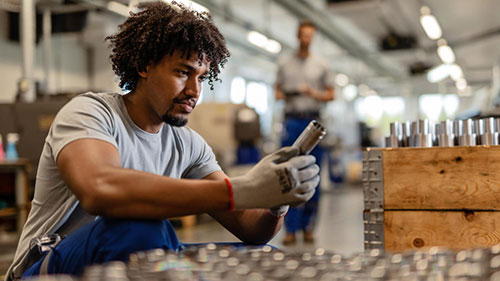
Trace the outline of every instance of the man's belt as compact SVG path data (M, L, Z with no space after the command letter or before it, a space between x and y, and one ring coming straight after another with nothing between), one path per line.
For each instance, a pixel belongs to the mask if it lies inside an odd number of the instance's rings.
M319 112L315 111L311 111L307 112L286 112L285 114L285 118L289 118L306 119L318 119L320 115Z

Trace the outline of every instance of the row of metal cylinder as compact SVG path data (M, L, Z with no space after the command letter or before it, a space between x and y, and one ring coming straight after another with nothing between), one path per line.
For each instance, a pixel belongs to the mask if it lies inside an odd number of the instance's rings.
M488 117L490 118L457 120L446 120L439 123L433 124L427 120L420 120L412 122L407 121L403 123L398 122L390 123L390 134L385 140L386 147L427 147L438 146L442 147L461 146L490 145L498 145L500 141L499 138L500 118Z

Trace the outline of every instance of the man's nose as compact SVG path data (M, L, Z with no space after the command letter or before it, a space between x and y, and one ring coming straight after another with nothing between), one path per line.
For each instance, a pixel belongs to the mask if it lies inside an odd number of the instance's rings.
M192 78L190 79L189 79L187 84L186 87L186 93L191 96L198 98L201 93L202 87L202 83L196 78Z

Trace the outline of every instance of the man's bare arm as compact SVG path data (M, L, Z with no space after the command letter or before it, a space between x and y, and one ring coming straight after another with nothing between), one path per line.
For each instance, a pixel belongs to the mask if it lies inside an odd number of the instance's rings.
M213 211L208 213L228 230L241 240L247 243L258 244L262 244L266 243L274 237L281 228L283 222L283 218L279 218L271 214L268 209L247 209L249 210L237 211ZM219 181L227 176L222 172L215 172L205 178L206 179Z
M122 168L118 151L113 145L104 141L93 139L81 139L72 142L63 148L58 157L57 164L61 177L80 201L84 209L91 214L114 217L159 219L190 214L204 213L210 211L227 209L229 205L229 196L227 186L223 179L215 180L198 180L176 179L135 170Z
M316 90L311 88L307 86L305 86L300 90L304 93L320 101L326 102L330 101L334 99L334 88L329 86L326 90L322 91Z
M280 100L284 99L284 94L280 86L281 85L275 84L275 98L276 100Z

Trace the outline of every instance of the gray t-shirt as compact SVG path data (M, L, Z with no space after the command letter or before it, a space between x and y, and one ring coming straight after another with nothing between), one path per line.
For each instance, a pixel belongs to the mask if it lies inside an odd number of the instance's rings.
M276 82L285 94L285 113L303 113L318 112L321 108L322 102L304 94L291 94L294 93L299 93L300 85L305 84L316 90L323 91L330 87L334 88L334 80L332 72L328 66L327 61L312 54L305 58L298 57L295 53L281 57L278 63L278 69Z
M102 140L112 144L117 148L120 156L122 167L175 178L184 178L199 179L221 169L216 160L212 150L200 135L188 127L175 127L165 124L158 133L150 133L141 129L133 122L128 113L121 95L113 93L93 93L89 92L76 97L63 107L56 116L47 136L41 156L36 179L35 192L30 213L23 229L14 260L6 276L13 270L17 278L25 271L22 264L27 255L30 239L54 231L65 222L78 203L77 198L60 177L56 162L59 153L67 144L78 139L89 138Z

